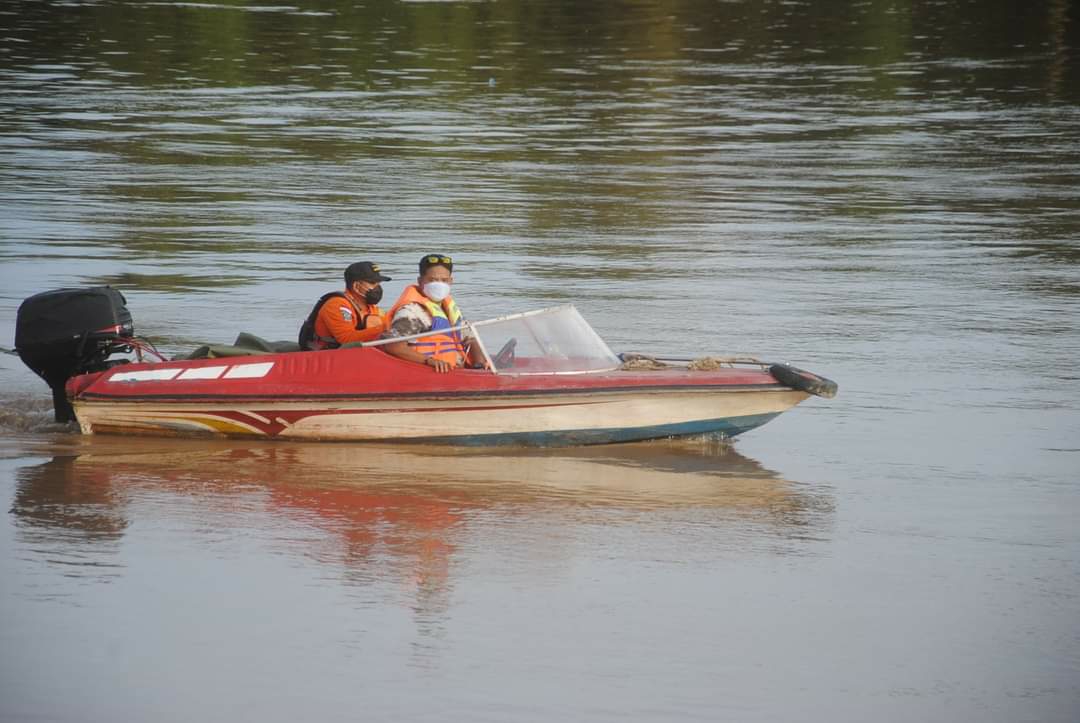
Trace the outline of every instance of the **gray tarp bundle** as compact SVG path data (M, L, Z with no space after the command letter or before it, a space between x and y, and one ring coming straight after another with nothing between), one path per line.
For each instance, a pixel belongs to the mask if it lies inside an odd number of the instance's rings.
M297 342L281 341L268 341L249 333L241 332L232 345L202 345L189 354L177 357L173 360L191 360L269 354L301 351Z

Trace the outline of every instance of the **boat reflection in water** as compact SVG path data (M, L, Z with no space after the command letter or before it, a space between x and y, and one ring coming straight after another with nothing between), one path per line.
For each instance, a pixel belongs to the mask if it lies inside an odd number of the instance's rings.
M446 610L455 562L500 550L557 565L601 539L609 542L620 527L632 527L634 535L660 524L665 531L694 528L708 550L758 548L770 554L826 534L833 514L829 495L783 479L724 444L696 440L629 444L600 448L471 452L457 448L175 440L126 440L109 437L73 437L70 450L45 463L20 469L12 512L24 547L64 566L65 578L121 575L127 563L119 541L124 536L135 537L130 547L143 551L163 543L171 558L205 554L208 539L219 557L272 553L317 560L347 584L369 585L390 582L419 616L437 619Z

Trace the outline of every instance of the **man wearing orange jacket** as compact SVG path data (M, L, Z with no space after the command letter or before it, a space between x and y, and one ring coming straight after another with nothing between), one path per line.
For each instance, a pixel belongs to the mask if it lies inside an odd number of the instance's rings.
M325 295L318 301L301 328L298 341L303 350L335 349L346 343L371 341L379 338L387 329L387 318L377 305L382 297L381 281L391 281L390 277L382 275L378 265L367 261L350 264L344 272L345 291L332 292Z
M463 317L451 295L453 263L449 256L442 254L429 254L420 259L417 283L406 288L390 311L387 338L403 337L434 331L446 330L445 333L426 336L414 340L391 343L383 347L386 352L396 357L432 367L437 373L445 373L459 367L474 366L479 363L480 355L471 351L468 338L454 328L463 322Z

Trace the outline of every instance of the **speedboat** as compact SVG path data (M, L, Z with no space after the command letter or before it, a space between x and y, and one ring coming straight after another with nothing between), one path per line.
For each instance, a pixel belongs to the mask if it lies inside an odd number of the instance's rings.
M831 380L788 366L750 358L718 357L703 365L691 359L614 353L571 304L459 325L455 330L474 340L487 364L482 368L441 372L385 354L380 345L426 335L348 345L328 351L299 351L299 346L243 335L229 347L204 347L186 358L146 360L152 348L136 337L122 295L107 286L94 289L47 292L24 302L17 325L16 346L21 357L53 387L57 420L74 417L82 432L170 436L214 436L292 440L419 442L459 445L553 446L608 443L694 435L734 436L758 427L812 395L832 397L837 387ZM84 329L51 334L34 323L39 317L71 321L85 316ZM48 295L82 294L82 301L50 298L50 314L36 312L32 300ZM56 304L96 305L102 314L56 313ZM134 361L110 358L117 352L137 354Z

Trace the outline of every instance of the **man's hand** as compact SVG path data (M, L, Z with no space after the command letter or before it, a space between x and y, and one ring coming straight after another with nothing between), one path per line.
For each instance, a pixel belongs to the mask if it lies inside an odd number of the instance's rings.
M427 357L425 361L425 365L433 367L436 373L449 373L454 367L447 362L433 357Z
M478 347L468 343L466 346L466 366L472 369L482 369L490 371L493 369L492 363L480 351Z

